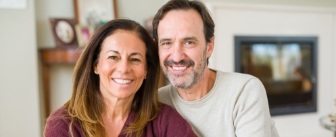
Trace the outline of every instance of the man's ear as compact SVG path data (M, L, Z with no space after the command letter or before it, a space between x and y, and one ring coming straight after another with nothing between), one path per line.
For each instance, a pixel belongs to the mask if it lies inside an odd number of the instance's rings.
M215 37L213 36L210 40L210 42L207 42L207 52L206 55L208 59L210 56L211 56L214 49L214 47Z

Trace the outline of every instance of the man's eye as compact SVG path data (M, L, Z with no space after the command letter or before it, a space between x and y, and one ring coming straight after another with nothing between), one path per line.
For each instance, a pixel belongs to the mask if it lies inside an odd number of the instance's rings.
M169 45L171 43L169 42L163 42L162 45Z
M186 46L184 47L192 47L196 46L196 42L191 40L187 41L186 41L184 45Z
M161 45L160 46L164 47L165 48L169 48L171 46L171 42L163 42L159 44Z
M191 44L195 44L195 42L193 41L188 41L185 43L190 45Z

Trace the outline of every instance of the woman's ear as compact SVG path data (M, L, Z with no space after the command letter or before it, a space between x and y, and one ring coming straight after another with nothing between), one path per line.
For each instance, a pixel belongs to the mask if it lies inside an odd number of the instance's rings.
M147 74L148 70L147 70L145 75L144 78L145 80L147 78Z
M94 68L93 66L94 73L98 75L99 74L97 66L98 64L96 60L94 63Z

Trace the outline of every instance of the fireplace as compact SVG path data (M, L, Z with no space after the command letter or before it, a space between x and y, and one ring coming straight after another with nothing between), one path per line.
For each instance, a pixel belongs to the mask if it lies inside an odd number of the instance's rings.
M269 103L270 111L272 116L298 113L315 112L317 111L317 46L318 37L302 37L280 36L234 36L235 46L235 71L253 75L259 78L265 87Z

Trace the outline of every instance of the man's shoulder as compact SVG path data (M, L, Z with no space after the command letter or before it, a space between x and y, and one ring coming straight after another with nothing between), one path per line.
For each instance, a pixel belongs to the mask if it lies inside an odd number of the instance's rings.
M172 85L170 84L168 84L164 86L159 88L159 92L163 92L161 91L166 92L167 92L171 90L172 90Z
M256 77L249 74L234 72L229 72L217 71L217 76L218 76L217 80L224 81L222 80L235 81L239 81L244 82L248 81L252 79L259 79L257 78Z
M254 76L248 74L232 72L217 72L217 77L215 82L214 89L220 90L222 91L226 91L225 94L229 93L241 94L241 92L253 92L249 90L248 91L244 90L241 90L246 88L246 86L252 87L252 89L258 89L262 90L263 85L262 85L260 80Z
M173 89L175 88L171 85L169 84L165 86L160 88L158 92L159 96L159 101L163 103L167 104L171 106L172 104L172 93L170 93L175 91Z

